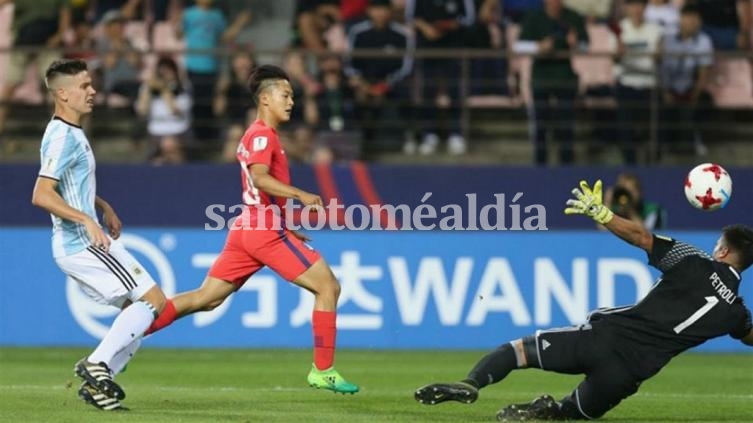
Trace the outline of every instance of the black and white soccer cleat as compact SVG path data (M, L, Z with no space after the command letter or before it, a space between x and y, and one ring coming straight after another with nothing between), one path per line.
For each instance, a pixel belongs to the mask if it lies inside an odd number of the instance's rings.
M122 401L125 397L125 392L112 378L112 373L107 364L103 362L97 363L90 363L84 358L77 362L74 368L74 374L107 396Z
M78 391L78 397L88 404L89 404L99 409L107 411L126 411L129 409L122 405L118 399L109 397L87 382L83 381Z
M538 420L548 421L546 420L566 420L561 412L559 403L552 397L548 395L544 395L526 404L512 404L500 410L496 416L498 421L503 422Z
M426 385L417 389L414 394L415 400L422 404L429 405L433 405L450 400L468 404L475 402L478 397L478 389L466 383L458 382L456 383L441 383Z

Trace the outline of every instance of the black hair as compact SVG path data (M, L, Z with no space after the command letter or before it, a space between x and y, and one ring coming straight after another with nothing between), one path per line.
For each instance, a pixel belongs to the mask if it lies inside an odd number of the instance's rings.
M180 71L179 67L177 63L172 57L168 56L162 56L158 59L155 70L159 72L159 69L163 67L167 68L173 72L176 77L176 81L174 81L166 87L176 96L184 92L184 88L181 80ZM152 90L152 94L156 96L160 95L160 90Z
M738 256L740 269L741 271L747 269L753 262L753 229L745 225L739 224L725 226L722 231L724 240L729 248L735 252Z
M280 67L272 65L263 65L255 68L248 80L248 88L252 96L255 103L258 104L258 99L260 92L263 88L263 82L271 80L274 81L284 80L289 82L290 79L286 72Z
M680 12L681 15L690 14L694 14L700 16L701 16L700 10L696 5L692 4L685 4L687 5L683 6Z
M179 70L177 62L172 58L168 56L163 56L158 59L156 66L157 69L164 66L169 68L177 75L179 75Z
M62 75L73 76L89 69L85 61L78 59L61 59L53 62L47 69L45 73L45 81L48 88L49 88L52 81L56 78Z

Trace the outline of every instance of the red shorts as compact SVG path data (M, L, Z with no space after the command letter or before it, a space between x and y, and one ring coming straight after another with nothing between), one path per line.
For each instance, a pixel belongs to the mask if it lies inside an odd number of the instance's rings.
M294 280L321 258L320 254L286 230L260 229L247 230L236 228L229 231L224 249L209 270L209 276L227 281L240 287L252 275L266 265L289 282Z

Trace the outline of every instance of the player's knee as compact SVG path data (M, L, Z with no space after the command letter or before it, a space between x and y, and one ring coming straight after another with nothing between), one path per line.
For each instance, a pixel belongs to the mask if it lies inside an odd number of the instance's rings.
M320 276L322 277L314 285L314 290L316 294L329 298L336 300L338 299L341 292L341 287L339 283L335 277L331 272L327 272Z
M331 287L332 292L332 296L336 299L339 299L339 297L341 293L341 286L337 280L333 278L331 283L329 284Z
M150 308L154 310L155 315L159 315L164 309L167 303L167 299L162 291L157 285L152 288L146 294L142 296L139 300L147 304Z
M519 340L520 350L519 348L520 353L524 358L527 367L536 368L540 368L539 354L535 336L528 336Z
M152 305L158 314L162 313L166 305L167 301L166 297L163 295L158 298L152 301Z
M219 299L217 300L213 300L206 303L201 309L201 311L211 311L220 306L224 301L224 299Z

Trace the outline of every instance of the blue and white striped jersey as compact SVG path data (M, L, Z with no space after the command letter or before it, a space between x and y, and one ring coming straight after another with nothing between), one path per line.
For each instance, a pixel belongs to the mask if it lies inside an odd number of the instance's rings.
M95 170L95 159L87 138L80 126L71 124L58 117L54 117L47 126L41 145L41 168L38 176L54 179L58 181L57 191L68 205L88 215L98 222L95 206L96 189ZM53 256L57 258L77 253L90 245L90 241L84 225L65 220L51 214L53 226L52 242Z

